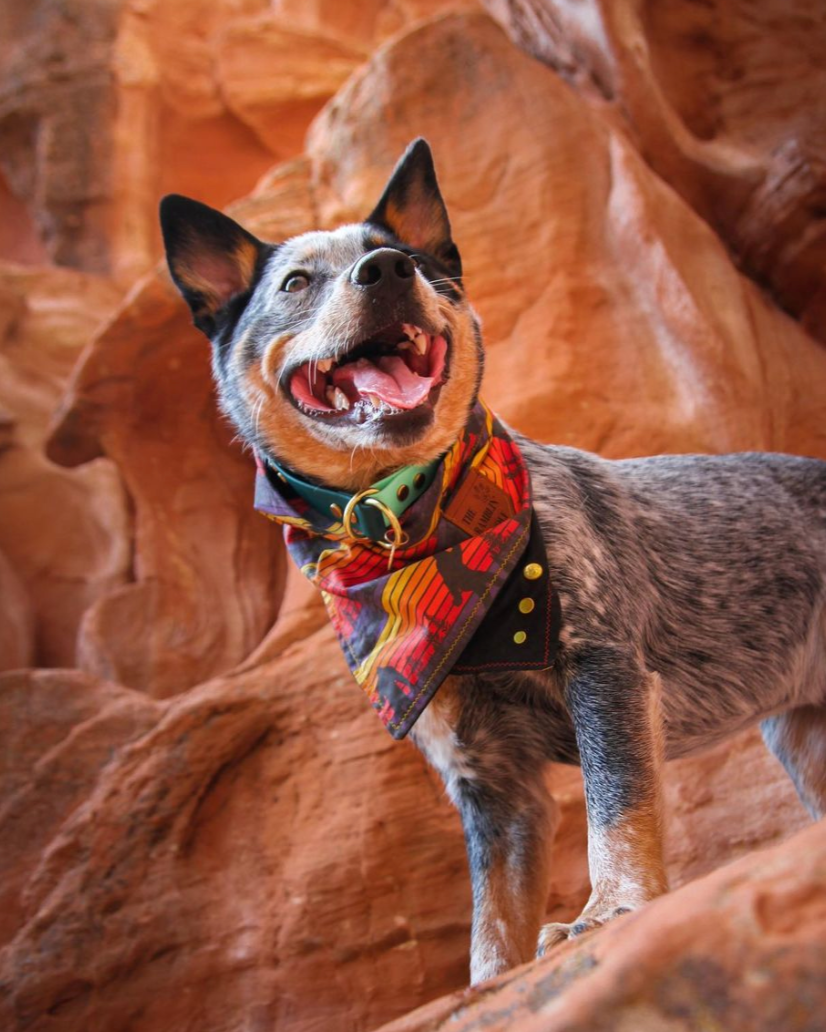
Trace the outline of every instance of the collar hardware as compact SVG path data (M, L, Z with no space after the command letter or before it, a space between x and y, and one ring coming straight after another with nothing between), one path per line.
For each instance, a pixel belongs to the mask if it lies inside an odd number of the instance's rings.
M392 567L396 550L408 542L409 538L402 528L398 516L385 502L376 497L380 493L374 488L368 488L352 496L343 513L341 519L345 537L355 541L362 540L370 540L369 535L363 534L354 527L355 513L358 506L363 501L365 505L370 506L379 511L388 526L381 538L372 542L388 550L388 572Z
M406 466L352 496L347 493L320 486L304 479L279 464L269 462L268 467L279 481L289 487L312 507L314 511L325 517L329 513L344 526L345 537L359 541L367 540L380 545L388 544L387 531L394 531L395 548L404 543L399 521L404 512L424 494L433 482L442 460L439 458L428 464Z

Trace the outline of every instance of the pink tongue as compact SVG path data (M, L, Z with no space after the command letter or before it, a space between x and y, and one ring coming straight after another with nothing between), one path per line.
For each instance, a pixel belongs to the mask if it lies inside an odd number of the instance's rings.
M392 355L379 358L376 364L364 358L337 368L332 375L333 384L344 389L349 386L362 395L373 394L390 406L407 410L415 408L425 400L432 386L434 378L420 376L410 370L401 357Z

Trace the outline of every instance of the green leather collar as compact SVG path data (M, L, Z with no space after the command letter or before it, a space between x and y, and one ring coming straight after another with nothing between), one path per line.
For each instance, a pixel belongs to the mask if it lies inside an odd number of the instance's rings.
M440 456L429 464L406 466L373 484L369 490L370 494L354 506L352 523L359 532L374 541L384 540L387 531L391 524L384 514L383 509L389 509L397 518L425 492L432 482L441 460ZM276 476L290 487L317 511L326 515L331 513L340 519L354 496L309 482L278 464L271 463Z

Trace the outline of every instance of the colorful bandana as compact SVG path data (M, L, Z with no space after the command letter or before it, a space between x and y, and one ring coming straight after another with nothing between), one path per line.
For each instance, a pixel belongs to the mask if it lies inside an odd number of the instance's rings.
M286 546L302 572L319 588L349 667L392 736L400 740L408 733L448 673L542 669L552 666L557 646L560 616L558 597L549 584L541 533L532 509L529 472L514 441L482 401L477 402L462 436L444 456L430 486L402 515L403 542L392 552L389 545L346 533L341 516L317 511L259 460L254 507L284 526Z

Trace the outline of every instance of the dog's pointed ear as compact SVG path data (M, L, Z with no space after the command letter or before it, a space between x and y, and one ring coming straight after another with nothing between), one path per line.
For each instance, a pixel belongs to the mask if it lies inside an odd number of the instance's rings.
M428 253L439 259L455 277L461 276L461 259L452 238L447 210L438 185L430 147L422 137L410 144L394 170L377 205L366 221L387 229L400 241L414 248Z
M206 205L174 193L163 198L160 205L160 220L168 264L172 278L192 310L194 324L208 336L214 332L217 314L234 298L250 290L266 246L226 215Z

